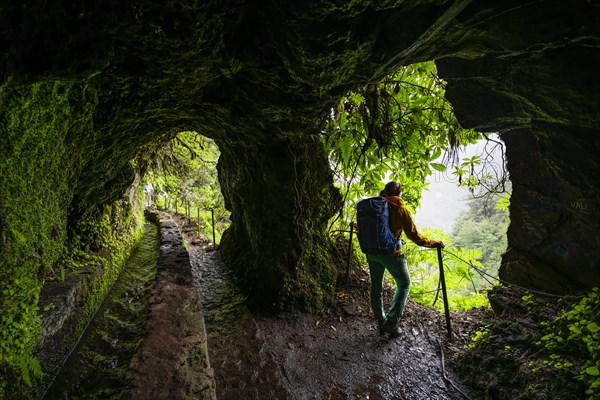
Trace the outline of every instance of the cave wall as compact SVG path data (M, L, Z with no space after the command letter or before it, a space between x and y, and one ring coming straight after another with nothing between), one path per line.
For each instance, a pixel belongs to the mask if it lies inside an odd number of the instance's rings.
M2 334L0 344L0 398L8 383L4 374L7 366L19 368L20 364L33 367L32 355L42 328L38 314L38 303L42 282L49 275L60 275L60 261L67 251L68 221L69 206L76 184L73 178L82 170L83 159L79 156L86 151L85 147L78 149L69 135L70 116L80 119L80 130L86 133L90 118L86 108L87 101L82 94L81 87L75 84L58 82L40 82L16 89L9 89L11 82L5 82L1 90L2 105L0 116L1 157L0 162L0 239L0 323ZM76 110L71 108L74 103L79 105Z
M319 140L306 140L288 139L259 146L246 147L242 152L238 147L220 143L221 155L218 166L219 179L227 208L233 210L230 217L232 224L223 236L220 246L224 258L229 265L239 272L239 281L249 295L249 304L260 311L277 310L284 306L298 309L317 311L333 300L336 273L331 255L328 251L329 239L325 233L328 221L341 202L341 196L333 186L328 164ZM313 201L316 195L320 201Z
M269 2L213 1L58 1L50 3L24 0L0 3L0 135L0 162L1 304L12 304L16 297L26 297L28 321L36 321L34 309L41 286L40 273L55 266L66 244L68 227L75 227L89 211L118 200L135 179L130 160L153 144L167 139L179 130L195 130L216 140L223 153L218 167L223 192L234 223L223 239L223 252L257 307L317 309L331 297L335 276L327 250L329 243L323 229L339 203L323 150L317 139L324 113L346 90L380 78L400 65L435 59L441 75L448 81L447 94L462 125L486 132L499 132L506 142L513 188L508 250L500 274L509 281L548 290L568 291L600 284L598 269L598 138L599 82L593 78L599 64L599 8L595 2L543 0L526 4L519 1L330 1ZM16 310L9 307L2 317L2 326L11 330L20 325ZM21 293L21 282L30 282L33 290ZM2 346L1 363L10 363Z
M596 233L600 227L600 190L598 186L600 139L600 83L592 78L600 66L600 30L598 6L583 2L546 2L543 13L539 4L524 4L512 12L499 13L481 21L481 15L488 15L489 11L471 6L457 20L464 25L476 27L465 40L463 53L437 59L439 75L448 81L447 96L454 106L456 115L463 126L485 132L499 132L506 145L508 168L513 188L510 209L511 224L508 231L508 247L499 272L500 278L522 286L560 293L576 292L600 285L600 238ZM472 36L487 37L486 46L474 45Z
M119 273L142 227L143 194L139 189L140 176L135 176L129 162L130 155L121 160L126 163L124 173L118 168L110 181L116 185L102 194L105 202L97 202L82 211L74 206L83 170L95 155L98 147L106 146L106 137L92 127L98 99L96 87L89 81L53 80L18 86L9 80L1 87L0 130L1 144L0 179L0 398L11 397L11 391L33 390L19 384L25 375L34 383L40 372L39 361L45 372L50 374L74 344ZM27 398L26 392L12 393L13 398Z
M527 131L505 136L511 177L514 183L511 209L511 225L508 232L509 249L503 257L500 278L526 287L561 293L578 292L598 285L600 270L600 239L597 234L600 228L599 199L600 193L591 180L600 173L597 157L600 148L597 137L600 132L596 129L535 121ZM575 143L570 143L573 137L579 138Z

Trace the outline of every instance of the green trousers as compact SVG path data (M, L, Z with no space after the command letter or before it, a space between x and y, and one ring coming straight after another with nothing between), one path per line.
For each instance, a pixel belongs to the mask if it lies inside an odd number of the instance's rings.
M386 315L383 305L383 281L385 270L389 272L395 281L396 285L395 293L387 314L387 320L394 324L398 323L402 316L409 293L410 283L410 279L405 256L387 255L367 255L367 259L369 266L371 280L370 295L372 309L376 320L381 321L386 320Z

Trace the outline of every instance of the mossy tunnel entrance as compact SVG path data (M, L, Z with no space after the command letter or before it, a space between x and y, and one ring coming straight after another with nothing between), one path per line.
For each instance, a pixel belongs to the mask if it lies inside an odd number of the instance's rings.
M323 118L348 92L362 88L368 138L379 145L410 145L411 132L385 130L388 114L375 112L390 96L379 96L374 84L403 66L434 59L439 75L447 82L445 93L462 128L500 133L506 145L513 190L510 206L509 247L499 272L503 280L556 293L576 292L599 285L598 184L599 81L580 79L597 73L600 30L597 5L585 0L567 3L549 0L524 4L513 1L490 4L461 0L415 4L320 2L268 5L214 1L195 4L144 2L106 4L96 1L73 5L13 3L0 6L1 43L0 68L0 294L0 333L0 394L10 390L9 381L26 388L42 378L37 353L44 309L39 310L39 296L46 283L89 278L91 297L87 297L65 336L76 336L116 276L140 230L142 195L139 184L157 149L180 131L197 131L214 140L221 152L217 171L226 209L231 212L231 226L220 242L224 261L236 274L254 309L320 311L333 299L336 257L327 230L343 199L335 186L323 137L327 122ZM348 142L340 157L346 157L353 144Z

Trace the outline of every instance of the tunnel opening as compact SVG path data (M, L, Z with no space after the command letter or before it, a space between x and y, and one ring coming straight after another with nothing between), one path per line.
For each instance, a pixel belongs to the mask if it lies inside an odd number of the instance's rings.
M356 203L362 199L377 195L387 182L393 180L400 182L403 187L402 196L414 218L420 221L419 214L423 193L435 194L443 188L454 191L451 196L428 202L428 206L442 211L435 214L439 221L430 218L422 227L422 234L442 240L448 245L444 250L451 309L462 310L488 305L486 291L498 282L498 271L502 255L506 249L510 187L503 141L496 134L490 135L462 128L455 117L452 105L444 98L445 82L439 78L433 61L403 67L377 83L346 93L336 107L332 109L322 132L336 186L343 193L344 203L330 223L329 231L343 234L349 240L348 222L356 217ZM443 302L437 302L439 291L439 273L436 253L412 244L403 234L405 251L412 277L411 296L423 304L443 310ZM359 258L363 267L367 265L365 257L355 240L353 251ZM454 221L459 207L464 210L459 219ZM433 228L446 225L446 230Z
M199 235L210 240L211 247L216 247L220 241L223 233L230 225L229 215L230 211L225 208L225 204L218 179L217 165L220 153L217 145L214 140L205 137L194 131L180 131L171 140L161 144L143 156L145 165L142 180L145 196L144 202L147 208L162 210L179 214L187 218L189 224L196 227Z

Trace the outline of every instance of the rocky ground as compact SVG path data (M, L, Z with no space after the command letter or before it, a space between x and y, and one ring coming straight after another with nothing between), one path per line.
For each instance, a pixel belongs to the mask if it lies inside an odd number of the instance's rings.
M600 337L600 299L597 291L585 297L534 294L516 287L497 286L487 294L493 309L478 309L451 315L452 335L448 338L443 315L409 299L401 324L401 336L395 340L378 334L371 316L368 297L369 275L356 266L347 283L338 286L333 304L320 315L295 314L261 315L250 312L242 292L236 286L217 249L198 237L179 215L162 215L161 241L156 278L149 301L149 317L145 324L146 336L129 366L131 389L121 398L218 399L383 399L578 400L599 398L600 378L595 378ZM81 367L75 366L75 390L48 390L46 398L103 398L119 390L107 377L107 366L112 369L113 360L126 355L116 348L101 357L93 355L91 363L101 373L94 376L91 389L81 383ZM115 343L130 346L121 333L98 340L102 349L113 348ZM131 328L130 317L115 320L118 327ZM388 305L394 290L388 286L384 293ZM144 286L135 283L131 290L134 295ZM65 368L60 374L71 374Z
M448 338L444 315L409 299L401 324L401 336L395 339L379 336L371 316L368 294L369 274L359 268L353 269L349 282L338 287L334 303L322 315L288 314L269 316L252 314L246 307L243 294L234 284L219 256L219 252L202 240L180 219L188 245L194 278L200 290L207 330L209 358L215 373L217 397L221 399L371 399L434 400L442 399L503 400L566 400L595 399L595 393L585 394L591 381L584 384L578 376L598 349L598 335L586 335L597 344L581 341L550 350L538 344L554 319L577 304L583 297L534 294L516 287L496 286L489 294L492 307L451 313L452 335ZM600 321L598 300L586 306L581 317L592 321ZM387 287L384 294L388 305L393 294L393 288ZM571 322L565 321L565 341L575 341L567 338Z
M578 304L582 296L540 296L515 287L497 286L489 293L492 309L477 309L451 315L452 335L447 337L444 316L409 299L401 324L401 337L393 339L379 335L371 316L368 297L369 277L365 270L355 267L347 283L338 286L333 304L319 316L303 314L258 315L248 310L243 293L236 287L216 248L196 235L195 227L188 225L181 216L170 216L184 238L191 265L190 285L198 291L205 324L208 360L195 360L170 370L192 371L195 366L209 366L202 371L214 378L217 399L383 399L422 400L454 399L491 400L586 400L598 398L595 393L585 394L594 377L583 383L579 376L597 352L599 335L585 335L596 343L580 341L573 345L551 348L538 345L554 319ZM136 385L150 393L159 393L150 385L157 385L170 395L187 388L178 398L189 398L189 393L201 394L202 398L213 398L211 385L210 392L194 386L199 381L194 374L165 375L160 369L143 375L150 384ZM186 327L190 322L185 313L169 314L170 318L148 323L159 336L170 326ZM580 310L590 327L597 328L600 306L597 298ZM575 321L565 320L563 328L565 341L571 341L569 334ZM187 347L176 344L168 347L177 354L187 351ZM384 293L388 305L394 290L389 286ZM184 342L190 338L191 330L181 336ZM181 257L176 257L174 264L181 264Z
M217 395L219 399L406 399L479 399L477 392L461 383L455 372L454 359L471 337L478 324L489 315L489 311L477 310L452 316L453 337L447 338L443 315L409 300L401 325L402 336L395 339L380 336L370 315L368 296L368 274L361 270L354 270L349 282L338 289L334 304L321 316L283 314L276 316L253 315L246 307L243 296L231 281L217 251L213 251L206 242L197 238L193 230L184 226L183 231L188 243L194 277L199 285L204 309L210 362L215 372ZM388 305L392 294L392 288L388 288L386 294Z

